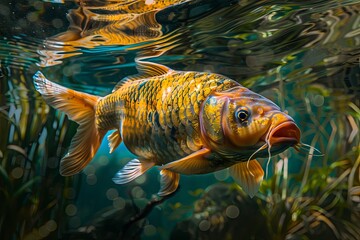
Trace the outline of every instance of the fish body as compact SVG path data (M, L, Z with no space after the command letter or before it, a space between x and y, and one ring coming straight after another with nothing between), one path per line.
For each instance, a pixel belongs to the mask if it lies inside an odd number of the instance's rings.
M61 161L60 174L67 176L80 172L94 156L105 134L109 131L114 131L108 136L110 153L122 142L138 158L130 161L119 171L113 179L115 183L126 184L156 165L161 169L160 196L165 196L177 190L180 174L200 174L212 172L229 167L231 174L244 190L252 196L257 192L264 173L260 165L254 158L279 153L299 142L300 131L291 117L281 111L276 104L242 86L237 82L219 74L200 72L190 72L176 71L155 65L145 74L121 80L110 95L103 97L94 96L65 88L46 79L40 72L34 76L35 86L48 104L65 112L69 117L80 125L67 153Z
M134 154L141 158L152 159L156 165L162 165L177 160L201 149L204 144L201 138L199 115L201 104L212 91L222 91L239 85L238 83L223 76L216 74L193 72L186 72L174 71L165 75L135 81L131 81L125 84L111 94L99 100L96 110L97 128L107 130L105 131L117 129L121 126L120 134L125 146Z

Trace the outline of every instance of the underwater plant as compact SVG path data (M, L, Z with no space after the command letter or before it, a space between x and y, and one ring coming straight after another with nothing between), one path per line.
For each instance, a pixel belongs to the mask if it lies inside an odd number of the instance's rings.
M70 187L75 187L73 180L59 177L56 169L59 158L75 129L61 114L54 114L40 99L33 99L29 101L24 101L24 96L15 96L28 94L24 78L25 72L21 70L13 70L10 74L6 69L2 69L1 84L7 83L1 90L1 98L5 98L5 93L15 94L9 97L15 102L7 101L0 106L0 124L1 128L0 149L0 203L0 239L30 239L56 236L59 226L63 225L65 214L63 210L67 193L60 194Z
M278 161L275 173L270 179L264 181L261 187L261 193L253 198L248 197L236 184L217 183L207 188L201 198L196 201L192 217L186 220L179 222L172 232L171 239L217 239L221 237L225 239L233 239L233 235L246 239L349 239L356 240L360 234L360 195L359 167L360 161L359 150L351 153L328 167L326 166L311 170L310 177L306 177L304 173L290 175L288 179L284 179L284 173L288 159L282 159ZM298 183L299 177L306 182L302 187Z

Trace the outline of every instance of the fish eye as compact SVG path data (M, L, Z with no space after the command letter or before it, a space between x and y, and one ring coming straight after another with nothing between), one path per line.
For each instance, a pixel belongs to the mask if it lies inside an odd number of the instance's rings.
M236 114L236 118L242 122L242 123L248 120L249 116L249 112L247 110L241 109L237 111Z

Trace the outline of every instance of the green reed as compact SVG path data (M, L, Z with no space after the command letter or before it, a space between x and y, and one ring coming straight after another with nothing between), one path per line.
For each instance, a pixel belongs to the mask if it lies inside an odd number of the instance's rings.
M43 101L30 95L28 89L33 89L24 81L28 77L23 70L15 70L10 74L4 74L1 80L2 84L6 83L5 87L1 89L1 98L9 97L12 101L2 101L0 109L0 124L1 128L0 151L0 157L1 161L0 168L0 239L27 239L55 237L60 226L64 226L64 198L61 193L68 187L72 185L73 180L59 177L57 165L74 132L75 124L69 124L65 116L50 110ZM11 96L5 96L6 92Z

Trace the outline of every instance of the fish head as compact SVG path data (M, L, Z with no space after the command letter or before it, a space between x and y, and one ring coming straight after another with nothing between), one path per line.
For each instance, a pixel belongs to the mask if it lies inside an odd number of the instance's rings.
M222 92L215 92L209 96L203 103L200 115L201 134L204 142L210 149L224 156L231 156L238 157L240 155L244 158L249 157L252 153L266 144L271 150L272 155L282 152L288 147L296 145L300 140L300 131L292 118L281 110L277 105L270 100L244 87L239 86ZM263 157L267 154L266 147L255 156Z

